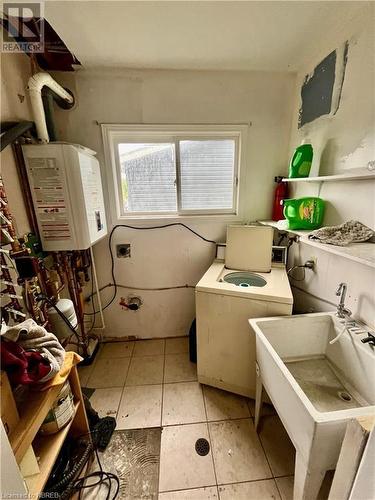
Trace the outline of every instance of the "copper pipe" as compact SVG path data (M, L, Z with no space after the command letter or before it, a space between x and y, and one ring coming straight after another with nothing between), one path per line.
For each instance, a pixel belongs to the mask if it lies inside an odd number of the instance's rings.
M14 154L16 167L20 184L22 188L22 192L26 208L26 212L32 233L36 235L40 241L40 235L38 227L37 220L33 204L30 187L28 181L26 168L21 146L21 144L17 142L12 144L12 149Z
M61 252L63 267L67 282L69 291L77 317L78 322L80 327L82 342L81 344L84 358L88 355L87 346L87 338L85 333L83 317L83 310L79 304L81 300L79 296L76 282L74 273L72 269L74 263L68 262L68 254L65 252ZM69 256L69 260L72 261L71 255Z
M77 301L77 305L78 313L77 315L81 330L81 334L83 341L84 346L84 350L86 349L86 356L87 354L87 345L88 345L84 322L84 306L82 290L81 286L77 277L78 272L81 268L82 260L82 256L80 252L74 252L74 260L72 264L72 272L75 290Z

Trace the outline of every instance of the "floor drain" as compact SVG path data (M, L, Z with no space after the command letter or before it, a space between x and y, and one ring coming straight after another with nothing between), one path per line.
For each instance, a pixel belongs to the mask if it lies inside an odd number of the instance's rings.
M207 455L208 454L210 450L210 446L208 441L204 438L200 438L196 441L195 445L195 449L198 455L203 456Z
M348 402L352 401L352 398L349 393L342 391L341 390L338 394L340 398L341 399L346 402Z

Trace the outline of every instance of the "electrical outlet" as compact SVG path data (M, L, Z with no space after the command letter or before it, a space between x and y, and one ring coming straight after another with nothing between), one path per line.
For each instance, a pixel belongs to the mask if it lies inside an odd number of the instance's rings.
M285 264L286 266L287 254L287 247L283 246L272 246L272 262L274 263L278 263Z
M129 244L117 244L116 247L116 252L117 258L130 258L131 256L131 245Z

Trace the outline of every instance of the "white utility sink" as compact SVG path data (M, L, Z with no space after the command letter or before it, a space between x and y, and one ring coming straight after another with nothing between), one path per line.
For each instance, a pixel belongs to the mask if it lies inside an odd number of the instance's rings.
M263 386L265 388L296 449L294 500L314 500L317 496L326 471L336 467L340 449L348 420L362 416L375 414L375 352L369 344L363 344L360 340L368 335L345 332L335 343L329 344L343 328L342 320L336 317L334 313L317 313L284 317L250 319L250 324L256 335L257 381L256 414L256 426L258 425Z

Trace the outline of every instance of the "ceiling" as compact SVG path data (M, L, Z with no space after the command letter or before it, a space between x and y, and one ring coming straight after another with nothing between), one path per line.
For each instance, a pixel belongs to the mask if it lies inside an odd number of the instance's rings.
M45 16L69 48L85 67L116 67L139 68L247 70L296 71L317 52L317 47L361 10L369 2L351 1L232 1L93 1L46 1L45 6Z

